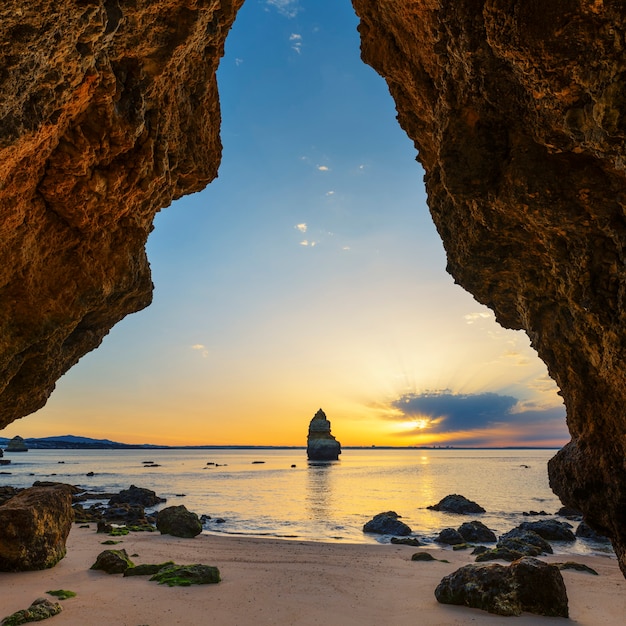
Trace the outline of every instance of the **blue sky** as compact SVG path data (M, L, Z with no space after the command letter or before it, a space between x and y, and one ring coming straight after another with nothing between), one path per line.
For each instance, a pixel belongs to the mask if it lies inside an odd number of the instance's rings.
M415 148L396 122L394 104L382 79L360 61L357 22L349 0L247 0L230 34L218 76L221 95L223 158L218 178L203 192L184 198L158 214L148 247L156 293L151 308L122 320L98 348L62 378L46 408L6 428L2 435L40 436L69 433L131 442L304 445L309 421L321 406L332 422L334 435L345 445L560 445L568 439L562 402L524 334L499 328L492 313L460 288L445 271L445 254L430 218Z

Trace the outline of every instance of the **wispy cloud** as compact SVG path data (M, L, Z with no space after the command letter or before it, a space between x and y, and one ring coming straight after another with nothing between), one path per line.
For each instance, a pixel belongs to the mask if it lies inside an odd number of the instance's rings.
M474 312L464 315L464 318L467 324L473 324L482 319L488 319L492 317L492 314L489 312Z
M308 247L315 247L317 243L316 241L302 240L300 243L301 246Z
M331 190L330 189L327 193L326 191L326 196L331 196L335 194L335 191Z
M302 48L302 36L296 33L292 33L289 38L292 45L292 49L300 55Z
M235 64L237 67L243 64L244 60L240 58L235 58Z
M266 0L268 7L275 9L279 13L287 18L291 19L297 16L301 9L299 5L299 0Z
M200 353L203 358L207 358L209 353L208 350L205 345L201 344L195 344L190 347L194 350L200 352Z
M307 232L307 224L305 223L300 223L295 226L296 229L303 233Z
M328 166L322 165L318 165L317 167L318 171L324 171L322 172L330 171L330 169Z

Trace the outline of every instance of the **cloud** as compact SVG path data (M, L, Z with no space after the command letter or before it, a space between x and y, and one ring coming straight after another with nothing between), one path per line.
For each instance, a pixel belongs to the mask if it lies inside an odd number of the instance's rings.
M302 45L302 37L301 35L296 33L292 33L289 38L289 40L292 44L292 49L299 54L301 53Z
M290 19L291 19L297 16L301 9L299 5L299 0L266 0L268 6L276 10L280 14Z
M331 190L325 193L326 196L331 196L335 194L335 191Z
M321 166L317 166L318 171L322 171L327 172L325 171L330 171L330 168L324 165L319 165Z
M302 240L300 243L301 246L310 247L315 247L317 243L318 242L314 241Z
M456 394L447 390L405 394L390 403L386 419L402 422L414 422L415 427L402 434L410 436L417 435L433 435L449 443L460 441L467 445L492 445L495 439L505 437L519 441L521 445L530 445L534 442L545 441L546 437L563 441L567 441L567 430L565 422L565 410L563 406L541 406L537 404L520 402L516 397L496 393Z
M208 350L205 345L201 344L195 344L190 347L194 350L200 352L203 358L207 358L209 353Z
M482 319L488 319L492 317L492 314L489 312L475 312L464 315L464 319L465 319L467 324L472 324Z
M239 58L235 58L235 64L237 67L241 65L244 61L243 59Z
M300 223L295 226L296 229L303 233L305 233L307 230L307 224L305 223Z

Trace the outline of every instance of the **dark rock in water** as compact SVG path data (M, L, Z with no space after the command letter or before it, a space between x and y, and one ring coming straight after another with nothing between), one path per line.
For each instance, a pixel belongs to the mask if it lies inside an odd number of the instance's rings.
M479 521L474 520L469 522L464 522L458 529L458 533L463 537L464 541L471 542L496 542L497 538L494 532L489 529L486 525Z
M503 547L508 547L512 549L518 549L522 550L521 546L525 545L534 547L545 553L552 554L553 552L552 546L545 539L535 532L531 530L523 530L519 526L501 536L497 545ZM530 556L537 556L534 554L524 553Z
M412 561L432 561L436 560L430 553L426 552L421 552L417 553L414 553L411 558Z
M601 543L610 543L610 539L607 537L598 533L588 525L585 521L581 521L575 532L576 537L588 539Z
M571 525L552 519L547 520L542 520L534 522L524 522L518 526L522 530L532 530L546 540L567 541L575 541L576 538L571 529Z
M485 509L475 502L468 499L461 495L453 494L444 497L439 503L426 507L429 509L438 511L442 511L460 514L485 513Z
M136 487L135 485L131 485L128 489L120 491L119 493L112 496L109 501L109 505L119 504L124 503L134 505L140 505L144 507L151 507L166 501L166 499L158 497L154 491L144 488Z
M556 515L564 517L575 520L582 520L583 515L581 511L571 507L563 506L557 511Z
M217 567L199 564L187 565L174 565L163 568L149 579L170 586L188 586L194 584L212 584L219 583L221 579L219 570Z
M331 425L322 409L319 409L310 422L307 440L307 456L309 460L323 461L332 460L338 460L341 450L340 444L331 433Z
M121 503L117 505L110 506L101 513L107 522L112 522L139 525L148 523L143 506L136 504Z
M23 438L19 436L14 436L8 443L5 449L6 452L27 452L28 448Z
M544 511L545 510L537 511L531 510L527 512L525 511L521 514L524 516L546 516L550 514Z
M74 517L71 505L71 492L65 484L50 487L33 487L22 490L13 497L0 506L0 571L19 571L47 569L53 566L66 555L66 540L71 528Z
M417 538L413 537L401 537L403 538L395 537L391 537L390 542L391 544L402 545L406 545L416 547L423 545Z
M487 546L479 545L474 548L471 553L473 555L479 555L489 551L490 550Z
M453 528L445 528L440 532L438 536L435 540L436 542L451 545L455 545L462 544L466 541L459 532Z
M168 507L158 512L156 522L157 529L163 534L167 534L178 537L191 538L196 536L202 532L202 525L198 516L196 513L188 511L184 505L173 506Z
M467 565L443 578L435 591L435 596L440 603L465 606L477 608L501 615L520 615L524 611L541 615L559 617L568 617L568 602L565 585L558 567L546 563L531 557L524 557L507 566L497 564L479 565Z
M49 618L58 614L63 610L59 603L54 603L45 598L38 598L26 609L20 610L3 619L2 626L16 626L32 622L41 621Z
M162 569L174 565L174 561L169 561L159 564L142 564L130 567L124 571L124 577L135 576L152 576L158 573Z
M96 561L91 567L90 569L104 571L109 574L123 573L129 568L135 567L133 563L129 557L125 549L115 550L109 549L102 552L97 556Z
M412 531L409 526L398 519L400 516L393 511L378 513L374 518L366 523L363 528L363 532L369 533L405 536L410 535Z

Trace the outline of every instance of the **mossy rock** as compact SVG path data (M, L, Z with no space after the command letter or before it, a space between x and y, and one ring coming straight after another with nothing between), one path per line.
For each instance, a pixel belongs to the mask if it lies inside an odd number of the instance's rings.
M119 541L111 540L107 540L102 542L101 541L101 545L116 545L123 542Z
M411 558L412 561L432 561L436 560L430 553L426 552L417 552L419 553L414 553Z
M141 564L134 567L128 568L124 573L124 577L133 576L152 576L158 573L162 569L176 564L172 560L164 563L158 564Z
M133 563L128 556L124 548L120 550L106 550L100 553L97 558L95 563L91 567L91 569L104 571L109 574L123 573L130 567L134 567Z
M53 603L45 598L39 598L32 603L28 609L20 610L5 618L1 621L1 626L18 626L26 623L44 620L56 615L62 611L61 605L57 603Z
M46 592L46 593L55 597L61 600L63 600L77 596L76 592L68 590L64 590L60 589L61 590L51 590Z
M108 536L124 536L129 534L129 529L125 527L116 527L111 530L108 534L110 535Z
M162 569L150 578L151 581L155 581L170 586L189 586L193 584L214 584L220 582L220 573L217 567L199 564L194 564L190 565L172 565Z

